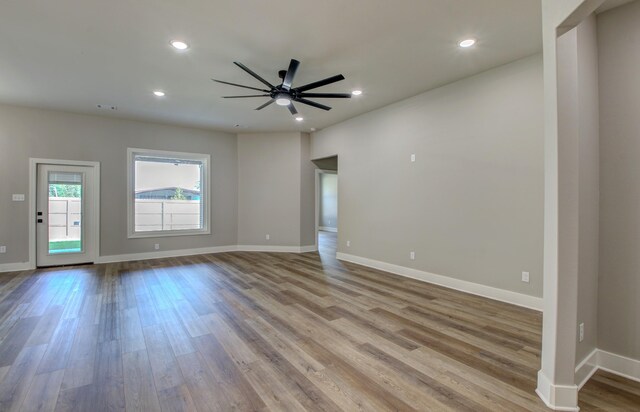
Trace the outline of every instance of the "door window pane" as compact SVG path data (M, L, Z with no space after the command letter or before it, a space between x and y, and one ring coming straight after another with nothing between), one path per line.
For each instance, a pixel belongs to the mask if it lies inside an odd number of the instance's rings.
M77 253L82 252L82 173L60 172L49 172L48 177L48 225L49 241L48 250L49 254Z

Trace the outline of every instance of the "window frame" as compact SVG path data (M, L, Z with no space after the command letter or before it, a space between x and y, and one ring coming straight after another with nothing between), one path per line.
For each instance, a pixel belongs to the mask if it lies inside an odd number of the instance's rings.
M127 226L128 238L151 238L181 236L206 235L211 234L210 222L210 155L206 154L133 148L127 148ZM201 186L201 199L204 203L202 209L202 229L166 230L139 232L135 231L135 156L147 156L173 158L191 160L197 160L203 162L203 168Z

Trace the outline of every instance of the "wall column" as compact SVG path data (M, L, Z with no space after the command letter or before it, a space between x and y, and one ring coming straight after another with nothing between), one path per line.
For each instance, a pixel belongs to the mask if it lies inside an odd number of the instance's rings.
M538 374L538 385L536 391L549 407L556 410L578 411L578 388L575 381L575 366L578 298L579 218L579 157L580 151L578 89L578 36L575 27L602 4L604 0L543 0L543 23L545 102L545 186L544 249L544 282L543 295L544 303L541 369Z

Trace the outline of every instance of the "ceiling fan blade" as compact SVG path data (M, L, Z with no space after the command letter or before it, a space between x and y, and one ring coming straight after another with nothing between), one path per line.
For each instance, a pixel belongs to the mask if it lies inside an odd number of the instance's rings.
M235 64L239 67L258 80L267 86L271 89L275 88L274 87L274 86L260 76L244 65L242 63L238 62L234 62L234 64Z
M350 98L353 96L349 93L301 93L297 95L304 98Z
M260 97L271 96L268 94L263 94L261 95L252 95L234 96L224 96L222 97L228 99L231 98L249 98Z
M268 90L260 89L248 86L237 84L219 80L213 79L212 80L219 83L220 83L248 89L265 92L267 93L270 91Z
M300 62L292 58L289 67L287 71L284 79L282 85L285 90L289 91L292 85L293 80L297 70L300 64Z
M288 108L291 114L294 115L298 114L298 112L292 102L288 106Z
M328 111L329 110L331 110L331 107L315 102L303 98L299 98L294 101L298 102L314 107Z
M266 107L275 102L275 99L271 99L271 100L255 109L256 110L260 110Z
M297 92L301 92L312 89L317 88L333 83L340 81L345 79L343 75L339 74L328 78L299 87L293 89Z

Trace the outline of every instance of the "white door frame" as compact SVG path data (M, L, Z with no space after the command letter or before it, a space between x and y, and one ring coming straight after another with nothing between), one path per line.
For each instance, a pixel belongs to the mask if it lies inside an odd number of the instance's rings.
M29 260L29 269L35 269L37 264L36 253L36 208L37 186L37 168L39 164L94 167L93 179L94 195L94 206L93 204L94 215L92 219L87 223L91 226L89 231L92 235L94 245L94 253L93 260L96 261L100 254L100 208L100 162L53 159L33 158L29 158Z
M315 169L315 231L315 246L318 247L318 238L319 226L320 216L319 218L321 196L320 189L320 174L333 174L338 175L338 171L318 169ZM339 215L339 209L338 211L338 217ZM339 189L339 182L338 187Z

